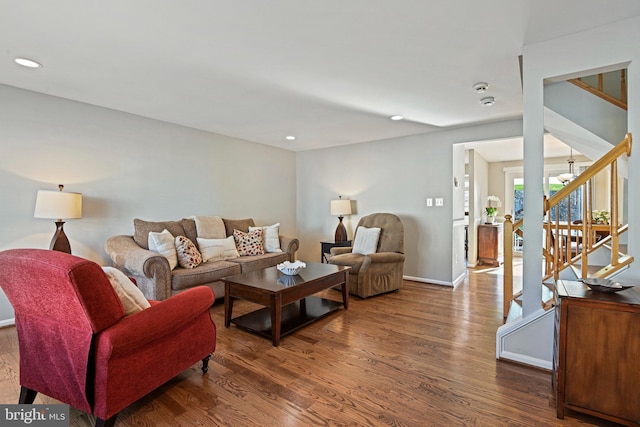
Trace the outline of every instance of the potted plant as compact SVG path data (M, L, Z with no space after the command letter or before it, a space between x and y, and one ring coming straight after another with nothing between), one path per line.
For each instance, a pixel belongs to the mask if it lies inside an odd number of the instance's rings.
M487 217L487 223L494 223L496 217L498 213L498 207L502 206L500 200L497 196L491 195L487 197L487 206L485 209Z
M608 211L604 210L595 210L593 211L592 212L592 221L597 224L609 224L610 219L610 215Z

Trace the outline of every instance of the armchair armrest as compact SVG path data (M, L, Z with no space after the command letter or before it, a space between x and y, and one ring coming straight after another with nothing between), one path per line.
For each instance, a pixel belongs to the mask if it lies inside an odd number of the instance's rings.
M354 247L333 247L330 249L330 253L333 257L333 255L338 255L346 253L351 253L353 248Z
M164 300L171 296L171 270L168 260L163 256L156 252L141 248L134 240L132 236L126 235L118 235L109 238L105 244L105 250L112 260L115 267L121 269L128 275L132 276L136 281L138 286L148 299Z
M405 258L404 254L400 253L392 252L379 252L381 253L376 253L368 255L370 258L372 263L383 263L404 262Z
M133 352L155 341L171 335L180 330L186 325L205 313L209 317L209 310L214 301L214 295L210 288L204 286L200 286L185 291L166 300L155 304L144 310L122 319L118 322L100 333L97 342L97 353L105 359Z
M403 253L387 252L382 252L365 255L363 255L362 263L359 269L359 272L366 272L371 265L393 263L404 262L405 257Z
M295 259L295 254L299 247L299 240L296 238L279 235L280 242L280 246L283 251L289 254L289 261L294 263Z

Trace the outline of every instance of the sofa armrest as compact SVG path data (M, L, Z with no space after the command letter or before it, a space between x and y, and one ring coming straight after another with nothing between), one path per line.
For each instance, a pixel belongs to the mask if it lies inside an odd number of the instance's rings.
M118 235L109 238L105 244L105 250L112 260L115 267L121 270L126 274L132 276L136 281L138 286L142 291L146 298L157 300L164 300L171 296L171 270L168 260L163 256L156 252L142 248L134 241L132 236L126 235Z
M294 263L295 259L295 254L299 247L299 240L296 238L284 236L279 236L281 249L289 255L289 261Z
M330 252L331 256L343 254L347 253L351 253L353 248L351 247L332 247L330 250Z

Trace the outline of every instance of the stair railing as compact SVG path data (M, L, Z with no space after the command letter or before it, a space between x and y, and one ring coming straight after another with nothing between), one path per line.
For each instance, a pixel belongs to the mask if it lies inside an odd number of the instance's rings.
M544 269L543 284L552 287L547 281L552 278L557 281L560 271L570 267L576 269L579 263L579 277L605 277L625 267L633 261L633 257L620 253L619 235L628 230L628 224L619 224L618 158L624 155L631 156L632 134L628 134L621 142L567 184L550 198L544 197L543 206L545 218L544 224L543 255ZM512 223L512 215L506 215L504 225L504 273L503 277L504 297L503 303L504 317L507 317L511 304L521 293L513 294L513 240L516 234L523 238L522 219ZM607 224L596 222L592 216L592 178L607 168L610 168L610 204L609 208L610 219ZM605 244L611 246L611 257L610 264L594 272L589 272L589 255ZM582 217L573 222L571 214L571 196L582 187ZM567 200L567 221L560 221L560 204ZM551 306L550 301L542 302L544 309Z
M619 97L613 96L607 88L605 88L604 81L604 73L597 74L597 81L596 86L591 85L581 78L567 80L571 83L605 100L627 111L627 100L626 93L627 95L626 74L626 69L622 69L618 71L613 71L605 74L610 74L619 73L620 77Z

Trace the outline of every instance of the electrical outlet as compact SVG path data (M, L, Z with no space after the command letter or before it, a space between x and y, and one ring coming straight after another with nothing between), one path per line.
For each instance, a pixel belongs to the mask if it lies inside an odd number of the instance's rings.
M435 201L435 206L440 207L442 207L444 205L443 198L436 198Z
M426 206L428 207L432 207L433 205L433 199L431 198L426 198Z

